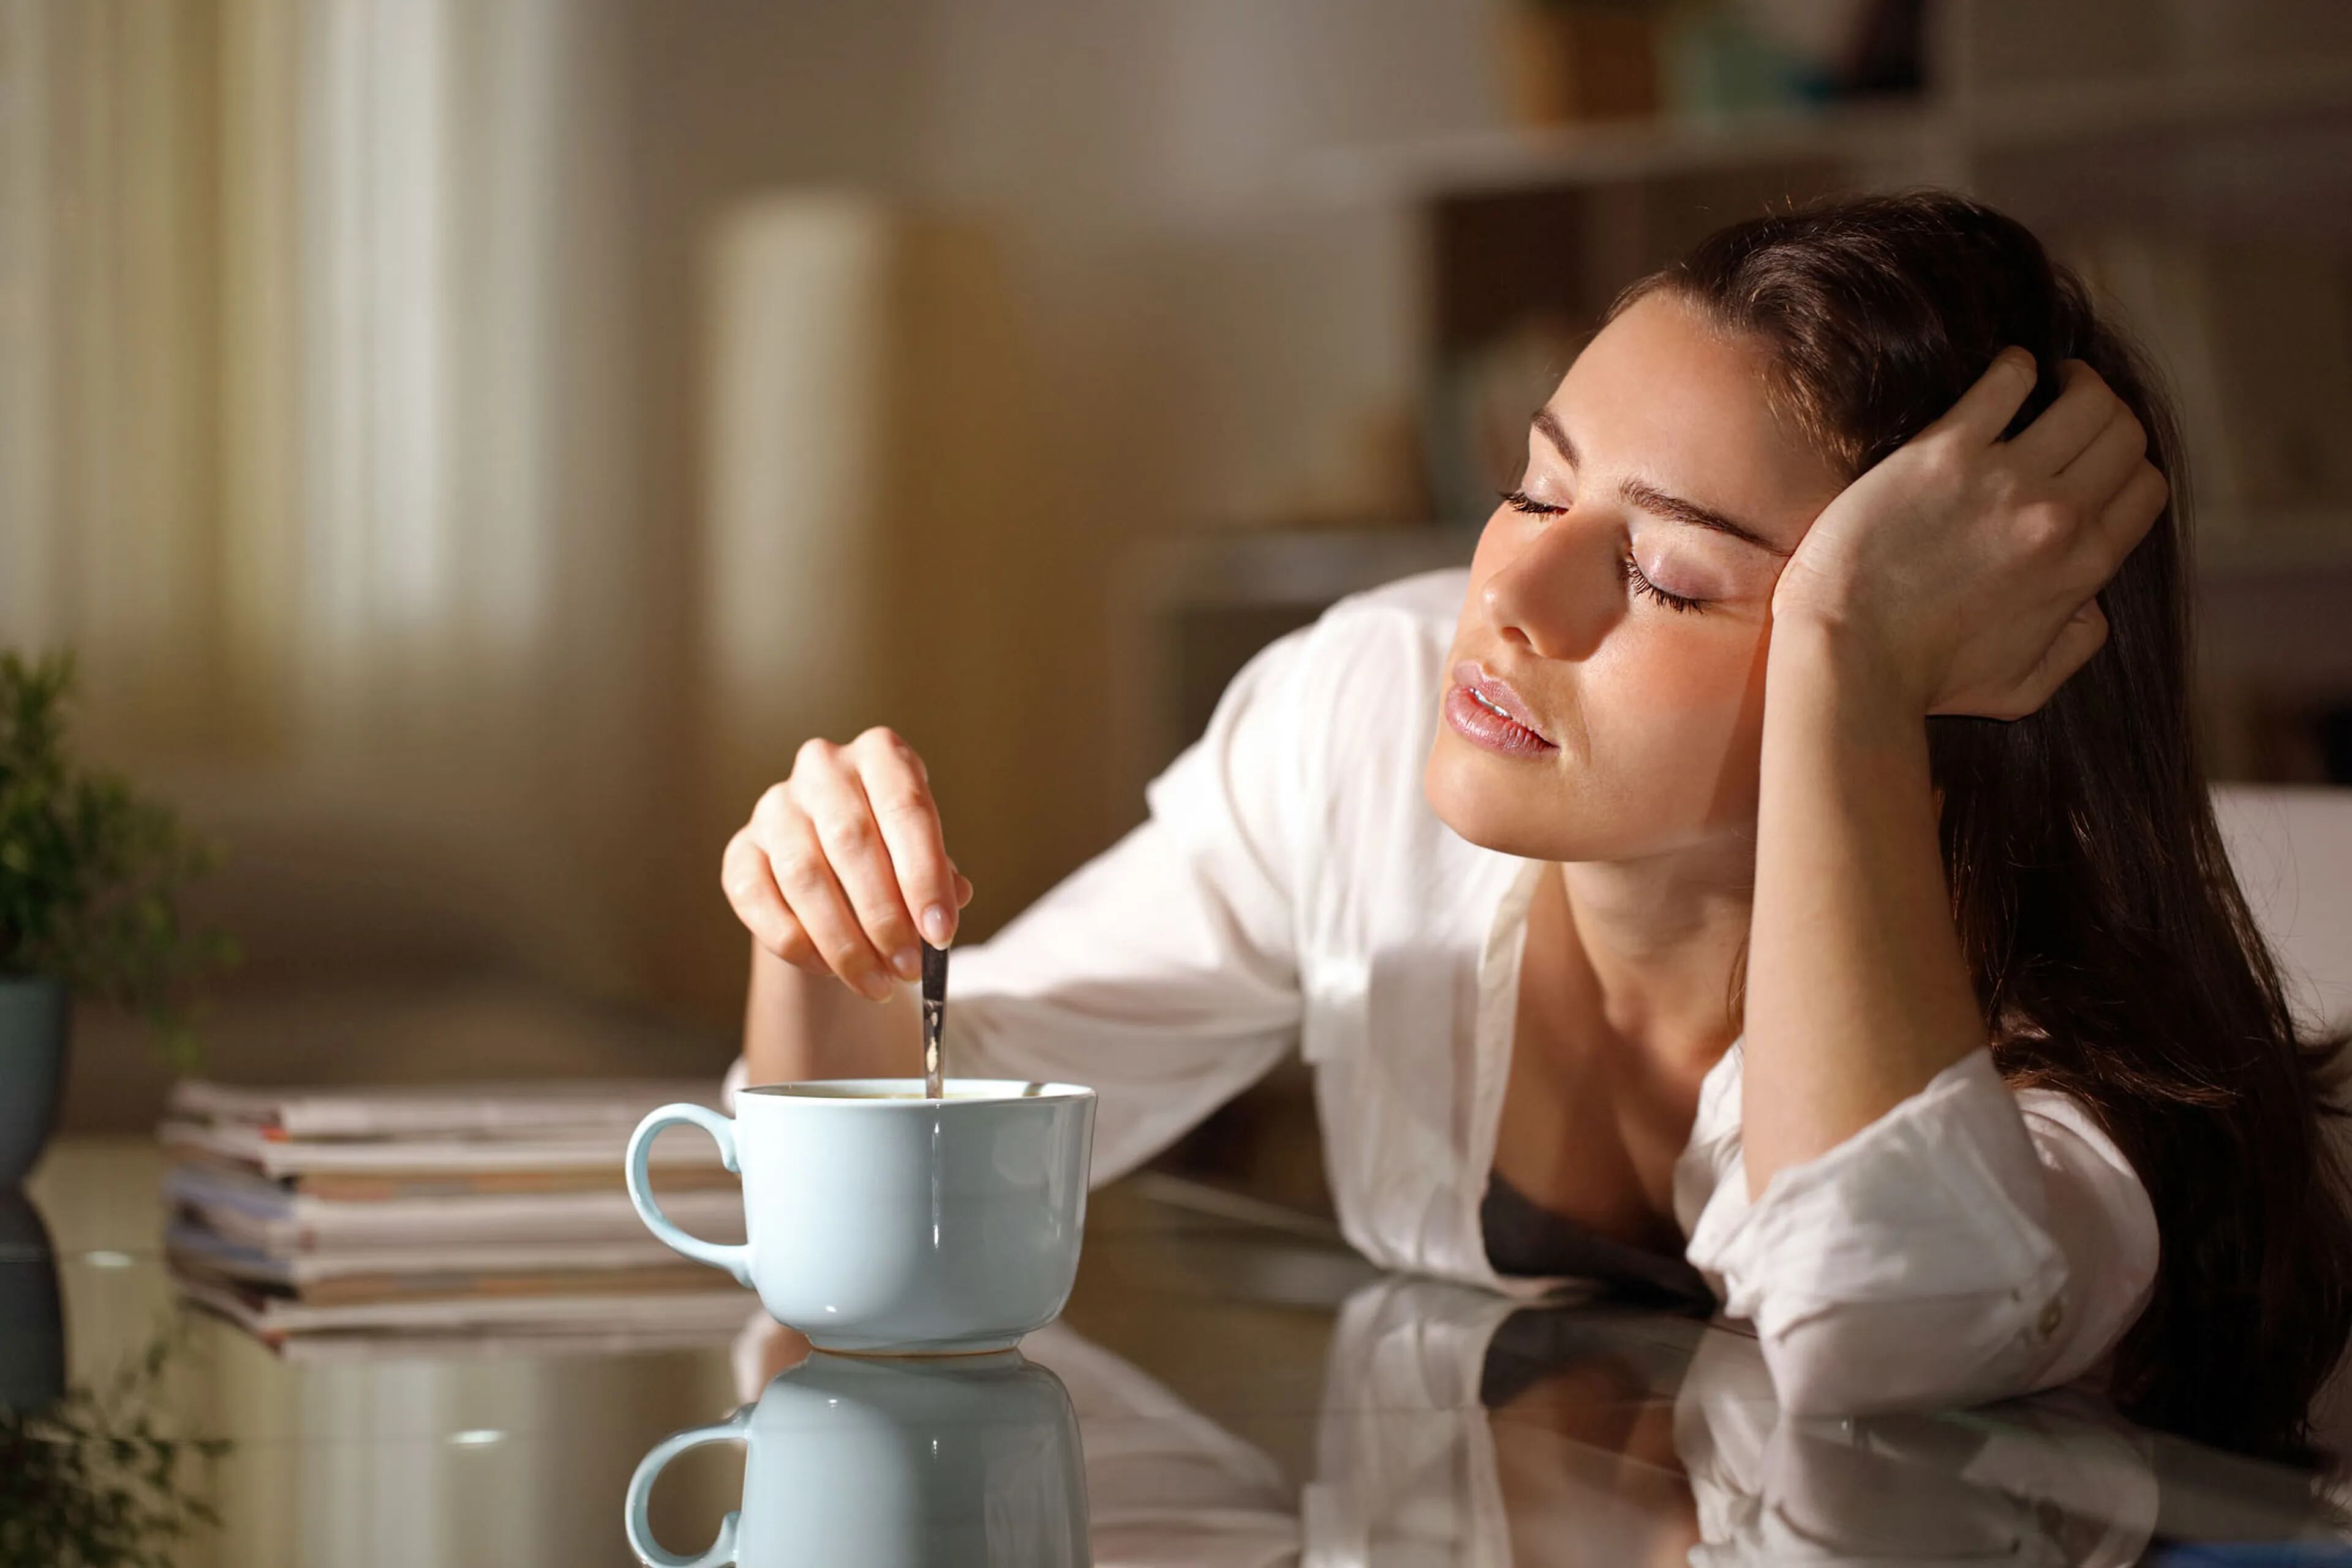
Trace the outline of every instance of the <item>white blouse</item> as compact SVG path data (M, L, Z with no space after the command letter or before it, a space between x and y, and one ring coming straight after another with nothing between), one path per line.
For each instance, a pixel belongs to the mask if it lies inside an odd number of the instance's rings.
M1312 1067L1329 1184L1347 1239L1375 1264L1531 1297L1564 1282L1497 1276L1487 1261L1479 1219L1507 1074L1527 910L1542 867L1463 841L1427 805L1420 784L1465 573L1419 575L1346 601L1256 655L1224 692L1207 731L1148 788L1150 818L985 942L957 950L945 1047L955 1075L1077 1080L1099 1090L1092 1178L1097 1185L1133 1169L1265 1073L1296 1046ZM1979 1049L1835 1149L1779 1173L1751 1205L1741 1163L1738 1043L1705 1078L1691 1138L1675 1170L1675 1205L1689 1258L1733 1316L1753 1321L1785 1409L1848 1412L1991 1399L2069 1381L2097 1367L2146 1303L2158 1257L2154 1211L2128 1163L2077 1101L2055 1090L2009 1090Z

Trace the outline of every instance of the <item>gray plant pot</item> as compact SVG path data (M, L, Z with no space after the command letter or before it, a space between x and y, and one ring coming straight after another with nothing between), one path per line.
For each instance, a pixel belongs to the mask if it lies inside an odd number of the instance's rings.
M70 1014L68 994L61 983L45 976L0 976L0 1191L12 1191L19 1185L44 1149L51 1130L62 1086Z

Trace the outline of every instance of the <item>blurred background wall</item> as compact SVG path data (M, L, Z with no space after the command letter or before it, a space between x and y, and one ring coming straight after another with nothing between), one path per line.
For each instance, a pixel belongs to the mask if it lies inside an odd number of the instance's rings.
M927 753L984 933L1141 815L1139 791L1250 648L1350 588L1461 558L1521 426L1614 288L1724 221L1817 191L1932 180L1973 190L2033 223L2157 342L2189 412L2208 543L2209 713L2224 770L2250 778L2352 773L2352 10L2333 0L0 0L0 644L78 648L91 746L182 804L233 852L209 898L250 952L206 1030L222 1077L312 1079L719 1070L730 1052L746 952L715 885L719 847L803 738L893 722ZM94 1016L77 1052L69 1123L143 1125L162 1081L132 1030Z

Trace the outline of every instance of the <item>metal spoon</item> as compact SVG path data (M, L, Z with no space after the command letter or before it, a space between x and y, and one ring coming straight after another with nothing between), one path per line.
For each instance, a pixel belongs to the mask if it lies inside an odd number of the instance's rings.
M943 1028L949 954L946 949L923 943L921 985L926 1088L927 1098L943 1099L944 1080L941 1034Z

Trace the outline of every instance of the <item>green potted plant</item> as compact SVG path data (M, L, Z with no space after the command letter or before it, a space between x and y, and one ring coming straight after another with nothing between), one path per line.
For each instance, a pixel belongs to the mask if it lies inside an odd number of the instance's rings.
M164 1415L168 1363L188 1338L184 1318L154 1337L103 1384L74 1386L39 1403L0 1407L0 1563L52 1565L56 1568L167 1568L188 1560L201 1532L218 1529L222 1520L214 1503L219 1463L232 1449L227 1438L180 1436ZM196 1553L213 1561L216 1551Z
M194 982L232 956L225 936L184 921L178 898L187 883L216 864L215 849L185 831L171 809L142 796L115 775L78 765L66 742L67 700L74 679L70 657L60 653L36 659L0 650L0 1191L16 1187L47 1142L62 1081L72 996L83 995L130 1007L150 1019L167 1060L184 1071L194 1059L188 1005Z

